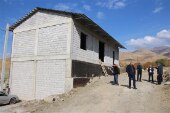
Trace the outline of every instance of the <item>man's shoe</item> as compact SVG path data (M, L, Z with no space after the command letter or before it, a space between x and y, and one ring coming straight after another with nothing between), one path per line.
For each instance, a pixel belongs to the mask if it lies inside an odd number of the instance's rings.
M138 89L136 87L133 89Z
M128 88L131 89L131 87Z

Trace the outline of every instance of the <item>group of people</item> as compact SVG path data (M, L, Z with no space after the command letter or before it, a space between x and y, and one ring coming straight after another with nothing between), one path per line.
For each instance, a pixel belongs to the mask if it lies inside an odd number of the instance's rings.
M135 67L131 61L129 65L127 65L126 69L127 75L128 73L129 83L129 89L131 89L131 81L133 81L133 88L136 89L137 89L136 86L136 81L142 82L140 81L142 81L142 72L143 68L141 64L140 63L136 66L138 67L136 69ZM120 70L118 66L115 63L113 66L112 72L114 76L114 83L115 85L119 85L118 80L118 75L120 74ZM157 82L159 86L163 80L163 76L162 78L163 72L163 66L160 64L159 63L157 68L156 66L157 72ZM148 72L148 77L149 75L148 81L154 83L154 67L151 65L150 65L147 70ZM137 81L136 79L136 71L137 69Z

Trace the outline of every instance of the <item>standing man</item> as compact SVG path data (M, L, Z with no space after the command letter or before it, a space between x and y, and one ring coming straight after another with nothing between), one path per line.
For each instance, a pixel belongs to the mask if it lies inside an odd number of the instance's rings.
M157 68L157 72L158 76L157 77L158 85L160 85L163 79L162 77L163 73L163 66L159 63Z
M133 80L133 85L134 89L138 89L136 87L136 85L135 77L136 71L134 66L131 61L130 63L126 68L126 72L128 73L129 81L129 89L131 89L131 80Z
M120 74L120 70L118 66L115 64L113 64L113 71L114 79L114 83L115 85L119 85L118 80L118 75Z
M151 64L148 68L149 81L148 79L149 83L151 81L150 78L152 78L152 83L154 83L154 77L153 79L154 69L152 65Z
M139 63L137 66L137 81L141 81L142 75L142 65Z

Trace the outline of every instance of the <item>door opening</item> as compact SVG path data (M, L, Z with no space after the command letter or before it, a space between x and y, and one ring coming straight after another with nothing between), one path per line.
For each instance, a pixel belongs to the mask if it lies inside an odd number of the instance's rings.
M99 42L99 58L103 63L104 61L104 43L100 41Z
M115 52L113 50L113 63L114 65L115 57Z

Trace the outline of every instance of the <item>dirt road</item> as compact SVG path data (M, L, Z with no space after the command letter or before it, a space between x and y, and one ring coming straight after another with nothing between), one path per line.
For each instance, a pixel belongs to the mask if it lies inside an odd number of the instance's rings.
M160 85L153 84L149 82L147 82L148 77L146 73L145 73L143 77L143 81L141 82L137 82L137 90L127 88L128 82L128 78L126 74L123 74L119 76L119 81L120 85L119 86L113 85L109 82L114 78L112 76L108 77L103 77L99 79L85 87L79 88L76 90L75 94L68 98L65 98L64 101L56 102L51 104L47 103L40 105L36 108L35 107L30 105L26 106L13 107L11 111L4 108L7 106L1 109L0 110L4 110L3 113L13 113L15 110L20 108L20 112L19 110L18 113L22 112L39 113L170 113L170 86Z

